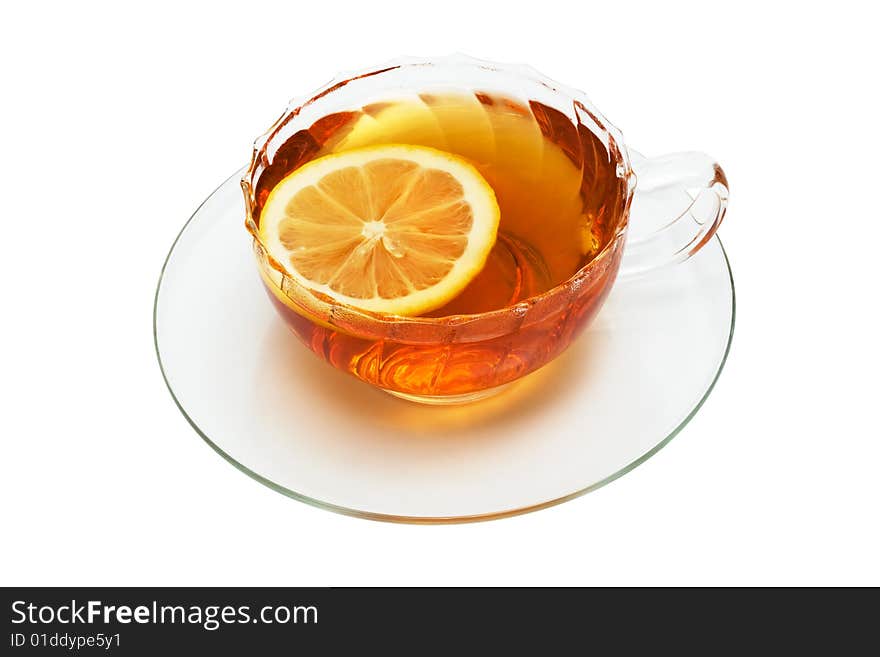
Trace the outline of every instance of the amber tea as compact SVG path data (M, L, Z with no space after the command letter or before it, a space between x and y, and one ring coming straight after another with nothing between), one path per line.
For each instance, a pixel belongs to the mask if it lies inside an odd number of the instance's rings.
M522 101L498 94L433 92L368 104L359 109L331 114L293 135L277 150L271 164L255 162L252 216L258 226L262 207L274 186L292 171L321 156L381 144L406 144L429 147L461 157L474 166L494 190L500 215L495 244L482 269L455 298L422 316L449 319L448 323L397 334L391 324L386 333L363 338L363 332L345 329L344 322L315 322L269 276L263 275L276 306L304 342L326 360L368 382L404 396L452 399L499 386L539 367L562 350L594 314L607 292L606 278L615 274L620 254L618 248L589 280L577 283L595 288L595 294L564 295L552 298L544 294L568 280L600 254L618 230L623 212L624 185L608 148L593 131L554 108L535 101ZM516 330L493 334L488 323L470 340L444 338L457 326L468 326L467 316L511 307L515 319L500 313L495 322L516 322L515 313L533 315ZM536 307L546 305L546 317L538 319Z

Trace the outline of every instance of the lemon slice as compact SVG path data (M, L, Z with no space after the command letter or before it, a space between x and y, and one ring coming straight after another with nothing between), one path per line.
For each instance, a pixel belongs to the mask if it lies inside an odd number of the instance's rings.
M296 281L339 302L373 312L414 316L436 309L454 298L481 271L495 242L500 214L494 191L475 168L460 158L428 147L404 145L380 145L331 154L312 161L287 176L270 192L260 216L260 236L266 248Z

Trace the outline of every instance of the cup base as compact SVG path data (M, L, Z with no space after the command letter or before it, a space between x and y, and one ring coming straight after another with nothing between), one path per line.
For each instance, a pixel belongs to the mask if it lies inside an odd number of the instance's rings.
M422 395L407 393L381 388L380 389L393 396L412 402L428 405L457 405L470 403L485 399L496 395L504 391L516 382L513 382L482 390L454 395Z

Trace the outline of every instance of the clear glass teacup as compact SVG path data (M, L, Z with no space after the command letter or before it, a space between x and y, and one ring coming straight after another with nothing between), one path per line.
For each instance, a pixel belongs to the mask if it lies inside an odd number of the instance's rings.
M270 129L256 141L252 160L242 180L247 212L246 225L251 234L260 274L275 308L303 343L329 364L391 394L423 403L458 403L483 398L545 365L565 350L597 314L618 276L637 276L687 259L713 236L724 215L729 191L722 169L704 153L681 153L647 160L626 147L620 134L579 91L563 86L527 67L489 62L458 55L431 59L405 58L365 71L341 76L311 96L295 99ZM374 313L343 304L294 280L283 263L270 256L259 234L260 212L271 189L288 174L318 157L364 145L415 143L447 151L470 161L494 187L501 210L501 228L486 267L456 299L428 316L407 317ZM689 190L684 205L681 201L681 189Z

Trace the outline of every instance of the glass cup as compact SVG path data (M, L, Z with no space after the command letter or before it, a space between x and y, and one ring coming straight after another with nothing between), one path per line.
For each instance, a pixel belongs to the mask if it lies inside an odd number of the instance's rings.
M541 367L563 352L594 318L618 278L648 275L655 269L681 262L699 250L714 235L725 213L729 191L723 170L708 156L698 153L681 153L648 159L626 148L621 133L604 118L583 93L553 81L527 66L499 64L458 55L432 59L404 58L370 70L341 76L311 96L294 99L273 126L255 142L253 158L242 180L247 213L246 225L251 235L260 275L276 310L305 345L331 365L389 393L413 401L438 404L468 402L493 394ZM583 190L583 212L605 227L607 238L594 257L563 282L540 294L512 299L507 306L487 312L430 317L408 317L378 314L343 305L298 283L265 249L258 232L260 210L271 188L292 170L330 150L351 123L387 99L410 95L427 99L450 92L469 95L486 105L525 115L538 124L544 136L560 144L578 168Z

